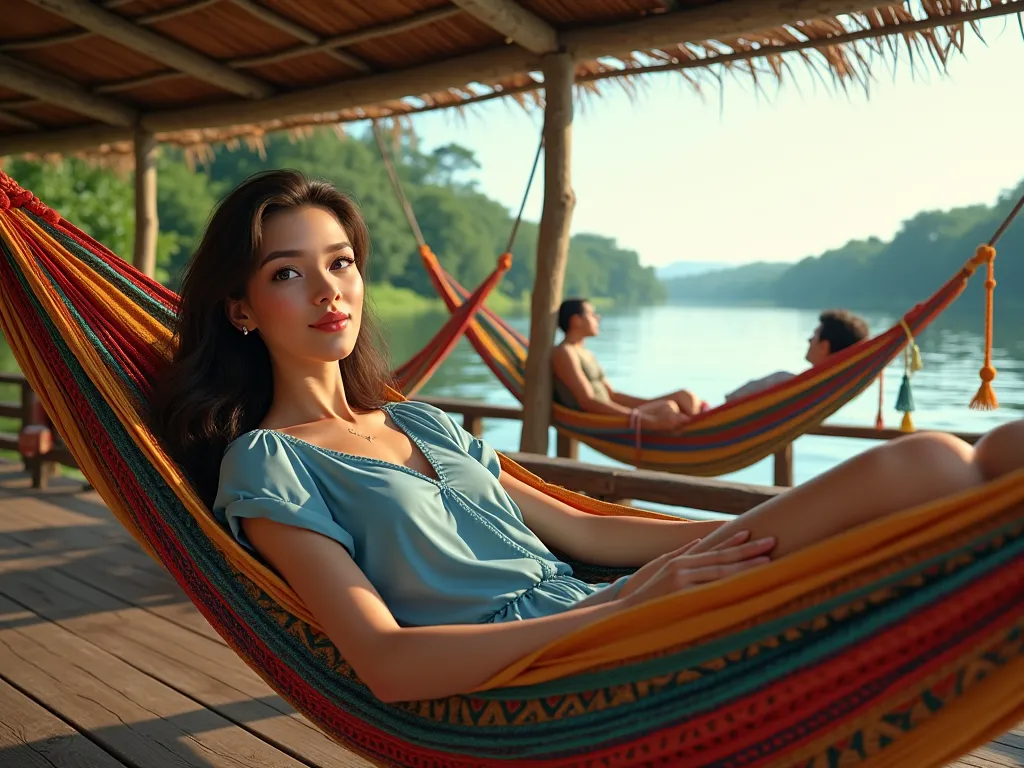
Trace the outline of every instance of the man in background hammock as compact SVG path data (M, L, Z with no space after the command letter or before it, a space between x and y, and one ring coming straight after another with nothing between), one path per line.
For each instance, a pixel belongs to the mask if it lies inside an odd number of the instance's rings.
M823 364L829 357L867 338L870 331L865 320L846 310L828 310L819 315L819 323L808 343L808 347L805 358L813 367ZM739 399L779 384L798 375L787 371L779 371L767 376L750 381L725 396L726 402Z
M681 390L656 398L640 398L613 390L593 353L584 347L585 338L598 335L600 317L589 300L582 298L569 298L560 305L557 323L565 335L563 340L552 352L555 402L570 408L594 413L629 416L632 424L636 420L647 429L671 431L688 422L694 415L709 406L689 390Z

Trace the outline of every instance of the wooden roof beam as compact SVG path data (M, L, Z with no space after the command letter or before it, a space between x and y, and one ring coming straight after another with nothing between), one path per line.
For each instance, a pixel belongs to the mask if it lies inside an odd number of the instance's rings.
M4 109L0 107L0 122L5 122L23 128L31 130L35 130L39 129L39 125L32 121Z
M31 38L19 39L0 44L0 51L23 50L75 42L93 36L95 33L87 29L79 29L68 32ZM131 22L137 24L148 25L204 8L222 0L192 0L181 5L131 18ZM105 7L112 7L109 3Z
M557 32L549 23L519 5L513 0L451 0L454 4L486 25L499 32L509 40L538 55L556 51L559 44Z
M270 96L274 90L267 83L232 69L176 42L137 25L130 20L83 0L27 0L35 5L167 65L180 70L223 89L253 99L261 99Z
M74 82L29 65L0 53L0 85L91 117L111 125L120 126L130 126L136 121L137 113L133 108L111 99L91 93Z
M231 102L198 107L149 112L141 119L145 128L156 133L202 128L222 127L309 114L329 112L369 105L412 95L432 93L476 82L496 82L513 75L540 69L540 58L517 47L503 47L398 71L368 75L296 92L281 94L265 100L246 103ZM0 138L0 150L7 142L7 138Z

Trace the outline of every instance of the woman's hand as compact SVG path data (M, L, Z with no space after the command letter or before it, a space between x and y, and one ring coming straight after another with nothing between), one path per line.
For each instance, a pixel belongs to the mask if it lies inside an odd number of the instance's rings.
M775 547L775 539L770 537L748 542L749 531L741 531L706 552L694 555L688 554L699 543L700 539L695 540L648 563L629 577L617 597L632 605L686 589L695 585L722 579L769 562L768 553Z

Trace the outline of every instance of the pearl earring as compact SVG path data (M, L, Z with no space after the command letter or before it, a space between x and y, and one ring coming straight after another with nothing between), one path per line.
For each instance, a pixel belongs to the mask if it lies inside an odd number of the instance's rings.
M247 327L243 326L241 330L242 330L242 332L243 336L247 336L249 332L249 330Z

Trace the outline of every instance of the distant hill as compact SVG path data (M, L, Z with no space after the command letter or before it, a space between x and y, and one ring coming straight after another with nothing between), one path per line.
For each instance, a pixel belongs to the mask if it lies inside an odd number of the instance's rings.
M722 263L714 262L690 261L681 260L656 269L656 275L659 280L666 281L678 278L702 274L722 269L724 265Z
M1005 192L993 206L975 205L943 211L924 211L903 222L897 234L889 241L873 238L851 241L839 248L791 264L755 263L733 268L689 274L664 281L669 299L695 303L754 304L806 308L845 306L866 310L903 310L922 300L947 280L973 255L978 244L987 241L1024 191L1024 181L1014 190ZM1024 216L1012 224L998 243L996 305L1024 309ZM975 277L964 296L956 303L960 308L977 307L982 303L984 278Z
M664 280L669 299L705 303L769 303L775 282L791 268L792 264L760 262L722 269L720 264L715 271Z

